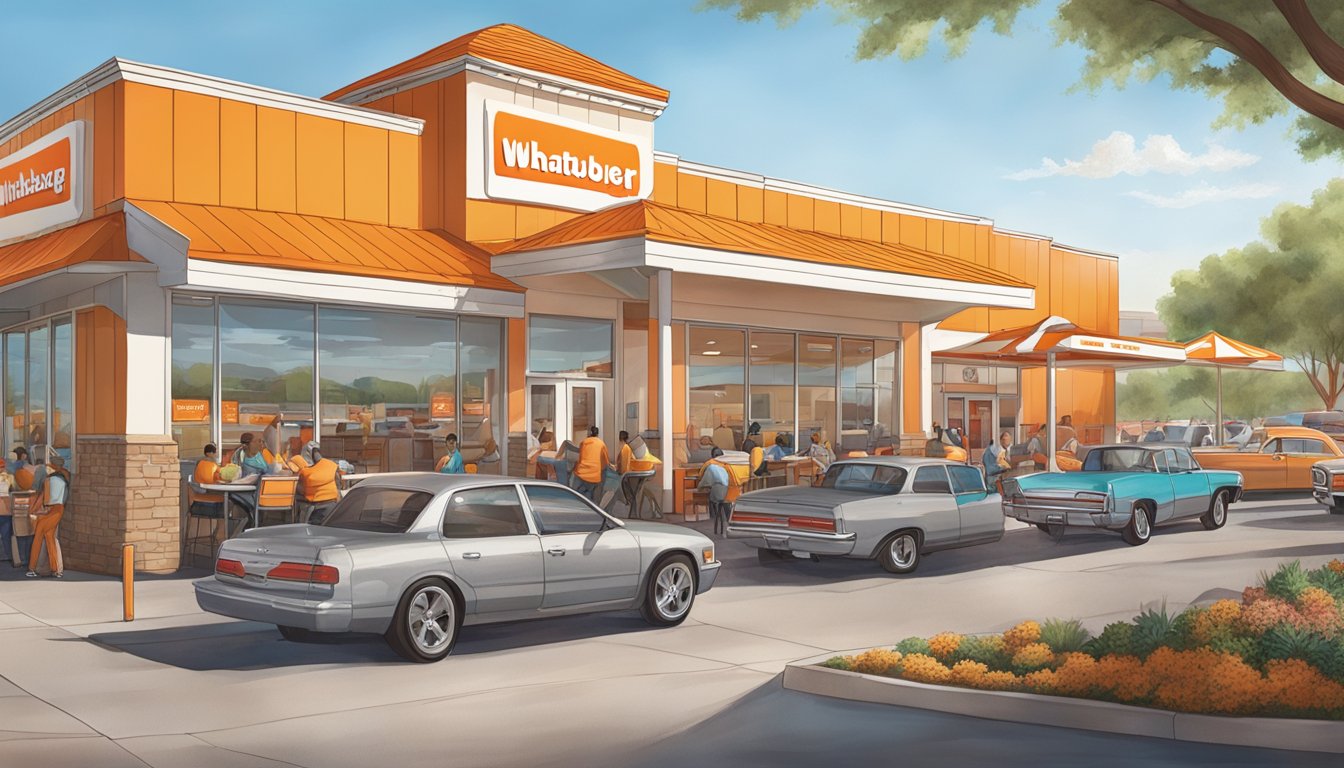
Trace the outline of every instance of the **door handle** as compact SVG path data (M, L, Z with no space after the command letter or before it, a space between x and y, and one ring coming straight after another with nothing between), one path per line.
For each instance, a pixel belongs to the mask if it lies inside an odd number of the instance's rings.
M566 553L566 549L557 547L548 550L548 553L553 556L564 556Z
M469 560L477 560L481 558L481 553L477 552L468 552L463 554L463 558Z
M1280 454L1276 454L1272 457L1274 461L1282 461L1284 460L1284 456Z

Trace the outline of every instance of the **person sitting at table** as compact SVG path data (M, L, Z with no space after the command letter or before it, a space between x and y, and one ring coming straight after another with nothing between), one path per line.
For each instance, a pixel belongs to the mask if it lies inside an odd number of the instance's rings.
M749 438L743 441L742 451L748 454L750 470L751 474L761 476L768 474L768 468L765 462L764 450L758 446L755 440Z
M782 434L777 434L774 440L774 444L764 452L766 461L775 462L782 461L789 453L786 437Z
M616 464L616 471L622 475L630 471L630 465L634 458L633 450L630 444L630 437L628 431L622 429L618 435L621 447L618 453Z
M19 490L32 490L35 478L35 470L29 461L29 452L22 446L18 446L13 451L15 458L10 464L10 472L14 475L16 486Z
M835 460L835 456L825 441L821 433L817 431L811 433L810 443L808 447L802 454L814 459L820 463L823 469Z
M39 487L37 499L41 506L29 514L34 521L34 537L28 560L27 578L38 578L36 569L43 546L45 546L52 575L57 578L63 577L63 566L59 547L56 537L56 530L61 521L70 486L70 475L64 468L64 459L57 454L50 458L45 475Z
M445 439L447 453L436 463L435 472L447 474L465 474L464 462L458 447L458 438L456 433L449 433Z
M320 446L316 441L310 441L304 448L303 453L310 463L298 473L298 485L300 520L313 524L320 524L330 512L340 498L339 487L341 473L338 464L322 456Z
M308 446L315 444L311 442L307 445L303 444L301 438L294 436L289 439L287 450L282 457L282 463L285 469L297 475L303 468L311 465L311 459L308 455Z
M707 489L709 493L709 506L715 534L720 534L726 529L727 505L727 496L731 481L728 468L719 459L725 454L722 449L715 447L711 452L711 457L702 465L697 489Z
M10 474L16 474L22 468L29 465L28 457L29 455L27 449L22 446L17 446L13 449L14 459L7 462L7 469Z
M217 520L213 524L216 529L215 537L221 539L226 538L224 524L224 495L220 493L199 493L193 492L188 495L190 499L189 514L196 517L210 518ZM193 481L201 486L222 483L218 461L217 448L214 444L206 444L203 449L203 457L196 463L192 476Z
M600 502L601 493L605 478L605 470L613 466L605 442L598 437L599 427L591 426L587 436L579 445L579 460L574 469L574 475L578 478L579 484L578 490L588 496L595 502Z
M260 438L251 432L241 434L239 448L234 451L230 461L240 467L242 476L265 475L271 472L271 459L264 447Z

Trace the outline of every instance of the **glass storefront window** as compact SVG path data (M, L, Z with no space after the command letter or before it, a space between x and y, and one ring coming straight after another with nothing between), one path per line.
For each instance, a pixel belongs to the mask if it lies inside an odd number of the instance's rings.
M219 302L219 327L221 395L221 458L227 458L239 444L239 437L246 432L262 435L271 451L287 448L292 437L312 436L313 420L314 315L312 306L254 301L230 301Z
M776 434L786 437L786 446L792 450L796 444L794 419L795 409L794 393L796 337L791 333L760 332L752 330L749 337L750 383L748 423L757 423L761 425L763 449L773 444Z
M558 374L608 378L613 375L613 321L607 320L531 315L529 321L528 370L532 374Z
M889 340L877 340L875 346L874 375L876 391L876 418L870 451L880 446L895 444L899 446L900 423L899 414L899 406L895 399L895 383L897 379L898 353L897 342Z
M214 430L213 424L215 332L215 310L213 299L174 295L172 307L171 370L171 426L173 438L177 442L180 459L187 460L201 456L205 445L213 440Z
M813 432L821 433L822 438L836 446L836 393L837 341L835 337L823 336L800 335L798 359L798 427L800 447L807 445Z
M74 427L73 392L74 388L73 325L69 317L55 319L53 326L52 414L50 422L51 447L65 459L69 468L74 469L73 443Z
M478 463L478 472L488 474L501 474L501 447L498 423L501 410L502 388L505 384L502 367L502 326L499 320L492 318L460 317L461 349L460 353L462 385L462 432L459 445L465 461Z
M837 451L868 450L872 442L870 438L875 425L874 341L867 339L847 339L841 340L841 429L839 442L836 446Z
M49 375L50 333L49 328L44 325L29 330L28 335L27 365L28 379L28 406L25 432L26 436L25 440L33 454L34 463L44 457L43 451L47 442L47 420Z
M389 312L323 307L319 309L319 360L321 417L320 440L325 456L344 459L362 471L426 471L434 469L436 446L441 454L443 437L457 431L456 324L453 319L419 316ZM300 448L312 435L304 432L289 436Z
M26 384L27 380L26 361L26 334L22 331L15 331L4 334L6 371L5 382L6 397L5 410L5 457L8 462L13 459L11 452L15 446L26 445L25 429L26 411Z
M727 450L739 450L745 431L745 330L710 327L691 327L689 336L688 367L690 398L689 421L700 433L702 450L714 446Z

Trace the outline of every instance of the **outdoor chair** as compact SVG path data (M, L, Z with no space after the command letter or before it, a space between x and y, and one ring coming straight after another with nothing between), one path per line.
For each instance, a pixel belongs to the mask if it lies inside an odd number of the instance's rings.
M269 515L279 515L282 522L291 522L294 518L295 501L298 482L298 478L294 476L264 476L260 479L257 494L256 520L258 526L265 525Z
M642 513L644 498L644 489L649 479L655 475L655 470L627 471L620 479L620 488L622 497L627 507L627 519L633 517L642 518Z
M188 480L188 514L186 535L184 543L184 554L189 562L198 556L202 542L206 542L208 556L212 561L221 542L216 521L223 520L227 506L223 502L219 502L220 512L218 516L205 513L205 509L196 505L208 493L202 486L194 481ZM203 524L207 531L204 535L200 531Z

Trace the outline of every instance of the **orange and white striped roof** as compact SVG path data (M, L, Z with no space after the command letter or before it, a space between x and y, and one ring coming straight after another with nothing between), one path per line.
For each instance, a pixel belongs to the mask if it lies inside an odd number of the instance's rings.
M1265 349L1226 337L1213 330L1185 344L1187 361L1193 364L1274 370L1283 370L1283 360L1282 356Z
M1143 367L1181 364L1187 360L1183 345L1162 340L1106 334L1083 328L1064 317L1052 316L1032 325L992 333L975 342L939 352L939 356L959 359L993 361L1032 365L1045 364L1048 353L1055 353L1056 366L1113 367Z

